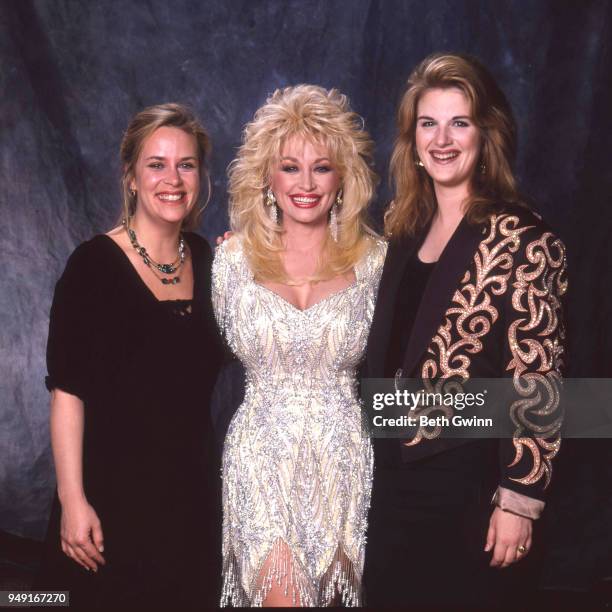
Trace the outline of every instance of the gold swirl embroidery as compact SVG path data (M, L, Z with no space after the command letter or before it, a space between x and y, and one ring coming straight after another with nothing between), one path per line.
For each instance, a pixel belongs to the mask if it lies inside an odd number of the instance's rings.
M543 478L547 487L552 473L552 461L560 447L560 434L562 415L559 410L559 391L561 384L561 370L563 363L563 343L565 336L561 314L560 298L567 290L565 252L563 244L550 233L544 233L541 238L530 243L526 249L527 263L518 267L513 285L512 305L515 312L524 315L510 323L508 331L508 339L512 357L506 369L512 370L515 389L521 398L511 404L510 415L516 429L514 436L515 457L508 467L517 466L523 457L525 447L531 454L531 469L525 476L511 479L522 484L531 485ZM526 433L536 435L527 438Z
M457 376L465 380L469 378L468 371L472 361L466 353L473 354L479 353L483 347L481 338L489 332L493 323L498 319L498 311L492 303L491 295L502 295L507 289L507 284L512 273L513 259L512 254L516 252L520 245L520 236L528 227L517 228L519 218L506 215L492 216L488 236L480 243L477 251L474 255L474 282L469 282L472 277L470 270L466 272L462 286L454 293L451 307L445 312L445 323L441 325L433 339L430 348L433 356L423 364L422 373L423 378L434 378L438 376L446 378ZM460 339L452 343L451 330L454 326L459 335Z
M451 307L445 312L445 320L432 339L428 352L431 356L424 363L421 370L421 376L424 380L458 378L465 381L469 378L470 356L479 353L483 349L482 338L487 335L500 314L493 304L491 296L499 296L506 292L514 264L513 255L519 249L521 236L530 226L518 227L519 221L517 216L492 215L487 237L481 241L473 259L475 269L471 283L472 273L469 268L464 275L459 289L454 293ZM417 444L424 438L430 439L439 435L439 428L429 430L419 427L415 436L404 444L410 446ZM436 409L448 416L453 412L449 407L436 406L425 409L417 414L429 414ZM456 342L452 342L452 328L460 335ZM439 393L439 383L435 383L434 391Z

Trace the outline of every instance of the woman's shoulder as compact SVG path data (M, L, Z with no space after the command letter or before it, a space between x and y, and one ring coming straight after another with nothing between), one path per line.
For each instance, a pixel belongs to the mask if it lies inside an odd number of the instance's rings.
M244 246L242 236L235 234L225 240L215 248L215 261L221 261L238 266L243 264L245 260Z
M518 231L532 235L554 234L554 232L541 215L529 207L516 204L504 204L495 212L489 216L489 224L498 226L502 225L507 228L512 228L513 231Z
M213 262L213 274L226 276L230 275L235 279L237 277L251 278L252 277L245 253L243 240L240 235L236 234L226 240L216 247Z
M382 237L377 234L368 234L366 238L367 247L366 256L378 259L382 258L384 260L388 247L388 241Z
M371 277L379 272L383 267L389 243L378 235L373 234L366 236L366 249L362 258L357 267L362 277Z
M542 251L547 262L564 265L565 259L565 246L562 240L548 224L541 215L528 207L515 205L507 205L497 212L490 215L488 232L484 229L485 240L492 244L507 240L508 247L515 253L518 249L523 253L523 257L532 257L534 251Z
M79 244L72 252L68 258L64 271L63 276L71 277L84 275L90 277L94 269L105 264L108 260L112 240L109 236L98 234L90 239Z

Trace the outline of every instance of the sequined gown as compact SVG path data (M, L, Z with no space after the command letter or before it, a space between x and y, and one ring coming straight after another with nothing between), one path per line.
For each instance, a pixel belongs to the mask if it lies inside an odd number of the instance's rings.
M231 421L225 441L223 459L223 587L221 605L260 606L274 584L281 585L301 606L323 606L335 602L338 594L345 605L360 605L361 579L364 561L366 525L372 484L373 456L370 440L363 427L361 409L357 393L356 368L364 354L387 244L372 239L369 251L355 267L355 283L301 311L274 292L256 283L248 266L239 237L235 237L218 247L213 266L213 303L217 320L232 351L244 364L246 371L246 397Z

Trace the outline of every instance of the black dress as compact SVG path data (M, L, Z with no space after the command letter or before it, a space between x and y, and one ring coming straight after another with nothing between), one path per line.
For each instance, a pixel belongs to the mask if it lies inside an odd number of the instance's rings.
M157 301L117 243L102 234L76 248L56 286L51 315L47 355L48 367L47 388L60 388L84 401L83 478L86 497L100 519L104 536L106 565L96 574L86 571L62 553L59 540L60 504L55 496L39 585L70 590L72 605L82 609L118 609L129 605L133 609L196 609L217 604L220 569L220 474L210 415L209 400L221 361L222 350L211 308L210 291L211 249L205 240L194 234L185 234L192 256L194 279L193 300Z

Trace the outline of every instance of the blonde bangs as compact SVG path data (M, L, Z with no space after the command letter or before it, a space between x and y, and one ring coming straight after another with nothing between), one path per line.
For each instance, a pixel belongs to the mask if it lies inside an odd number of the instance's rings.
M332 162L337 167L341 177L343 193L343 204L338 214L339 238L337 244L328 234L317 272L310 281L315 282L349 272L363 256L368 245L367 235L375 233L370 229L367 219L367 208L374 195L376 176L372 169L373 144L360 117L350 110L347 98L336 90L328 90L312 85L300 85L275 91L244 129L243 143L228 170L229 186L230 225L233 231L241 235L249 265L256 279L260 281L288 282L281 258L283 228L269 218L264 202L273 167L279 160L284 143L290 138L297 136L327 148Z

